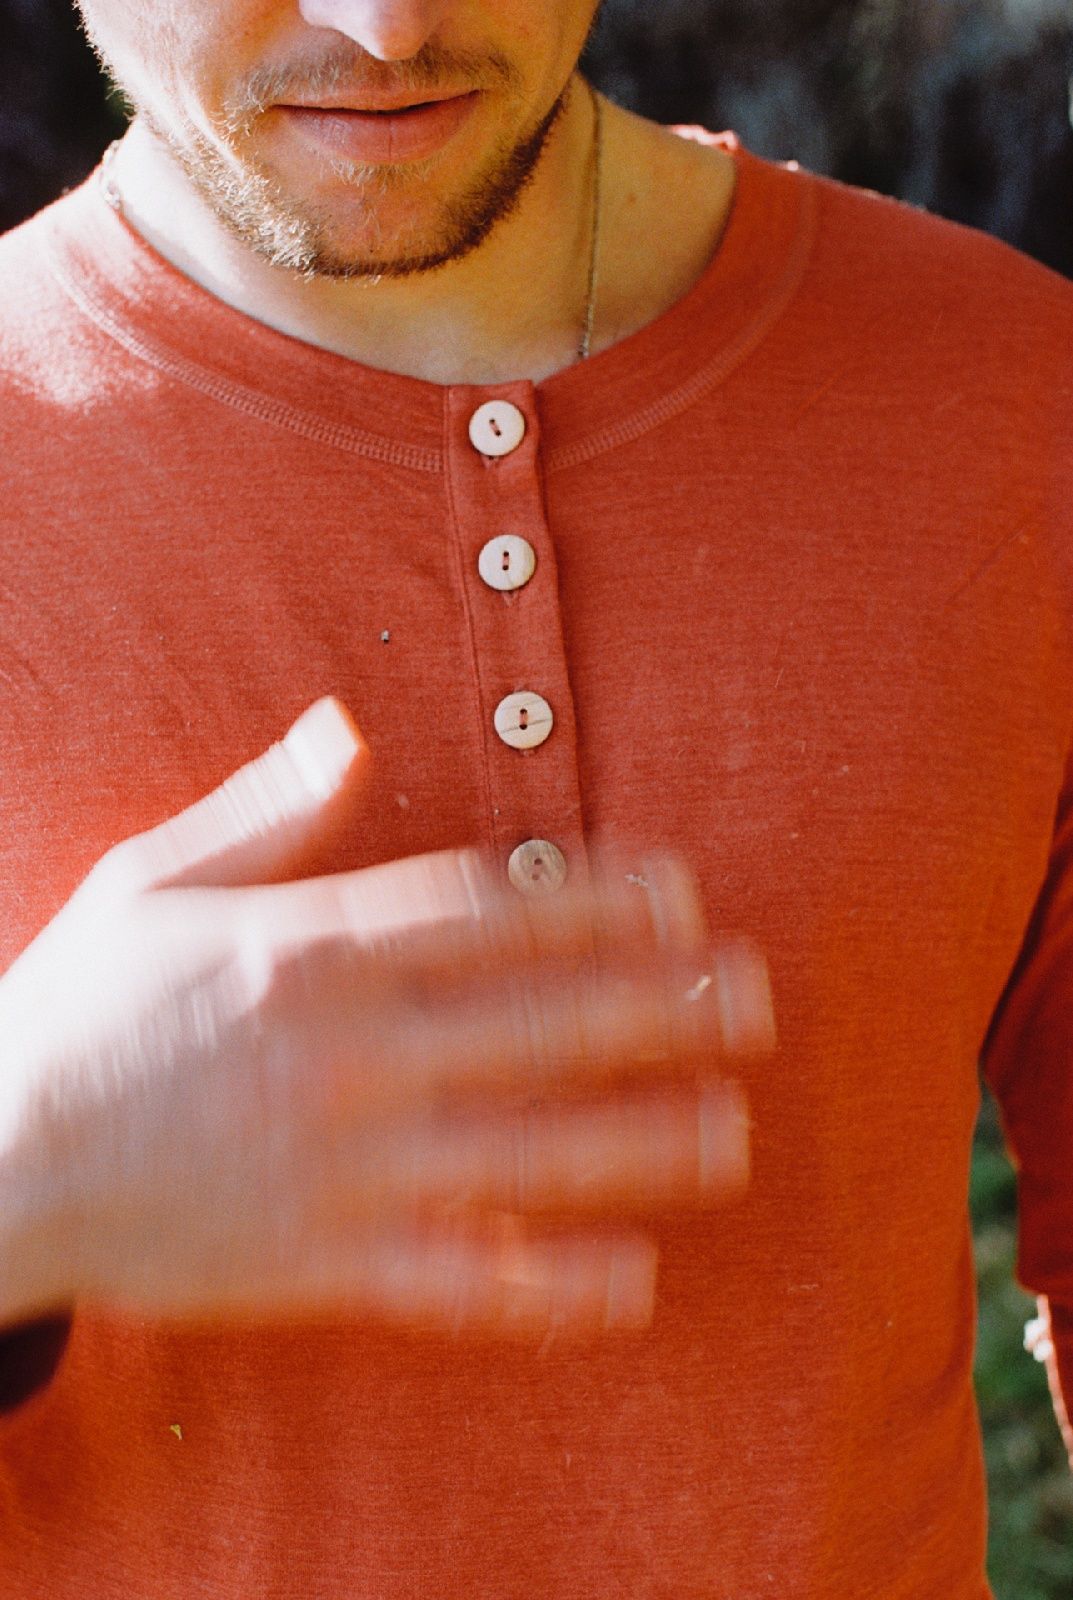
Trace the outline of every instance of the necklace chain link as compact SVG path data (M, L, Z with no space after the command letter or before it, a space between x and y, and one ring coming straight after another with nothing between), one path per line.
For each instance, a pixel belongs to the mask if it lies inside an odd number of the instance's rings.
M594 116L593 156L592 241L589 265L586 306L581 339L578 350L578 360L585 360L590 356L597 297L601 211L603 121L600 97L590 83L589 92L592 101Z

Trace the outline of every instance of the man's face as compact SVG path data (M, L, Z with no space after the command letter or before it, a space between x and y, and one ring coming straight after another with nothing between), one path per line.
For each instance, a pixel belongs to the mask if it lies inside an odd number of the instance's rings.
M277 265L338 277L400 276L432 269L472 251L511 209L534 170L563 106L565 91L597 10L596 0L80 0L88 34L126 96L228 230ZM320 114L308 108L438 100L470 93L457 128L429 150L413 142L385 160L386 124Z

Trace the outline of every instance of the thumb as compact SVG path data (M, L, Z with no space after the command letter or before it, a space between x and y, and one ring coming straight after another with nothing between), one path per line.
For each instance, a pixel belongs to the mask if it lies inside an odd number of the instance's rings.
M371 753L345 705L330 695L317 701L302 714L280 741L234 773L202 800L118 848L132 857L127 864L144 887L228 887L274 882L292 875L303 859L325 842L352 807L356 793L365 785Z

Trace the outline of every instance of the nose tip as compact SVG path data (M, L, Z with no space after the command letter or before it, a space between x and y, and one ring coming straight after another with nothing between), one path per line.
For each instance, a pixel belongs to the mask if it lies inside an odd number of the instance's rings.
M331 29L353 40L368 54L383 61L399 61L411 59L427 44L439 24L443 0L299 0L299 12L305 22L311 26Z

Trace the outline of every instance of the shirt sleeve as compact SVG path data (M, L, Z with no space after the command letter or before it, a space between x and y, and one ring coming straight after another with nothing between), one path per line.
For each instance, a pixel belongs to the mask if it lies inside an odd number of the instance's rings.
M57 1369L64 1353L71 1329L71 1315L59 1313L17 1324L0 1331L0 1414L6 1414L16 1409L47 1385Z
M984 1077L995 1096L1008 1150L1018 1175L1017 1282L1037 1298L1038 1317L1026 1327L1026 1347L1046 1365L1056 1414L1073 1467L1073 1434L1069 1419L1073 1409L1073 770L1067 768L1065 787L1059 803L1046 876L1015 965L989 1027L980 1058Z

